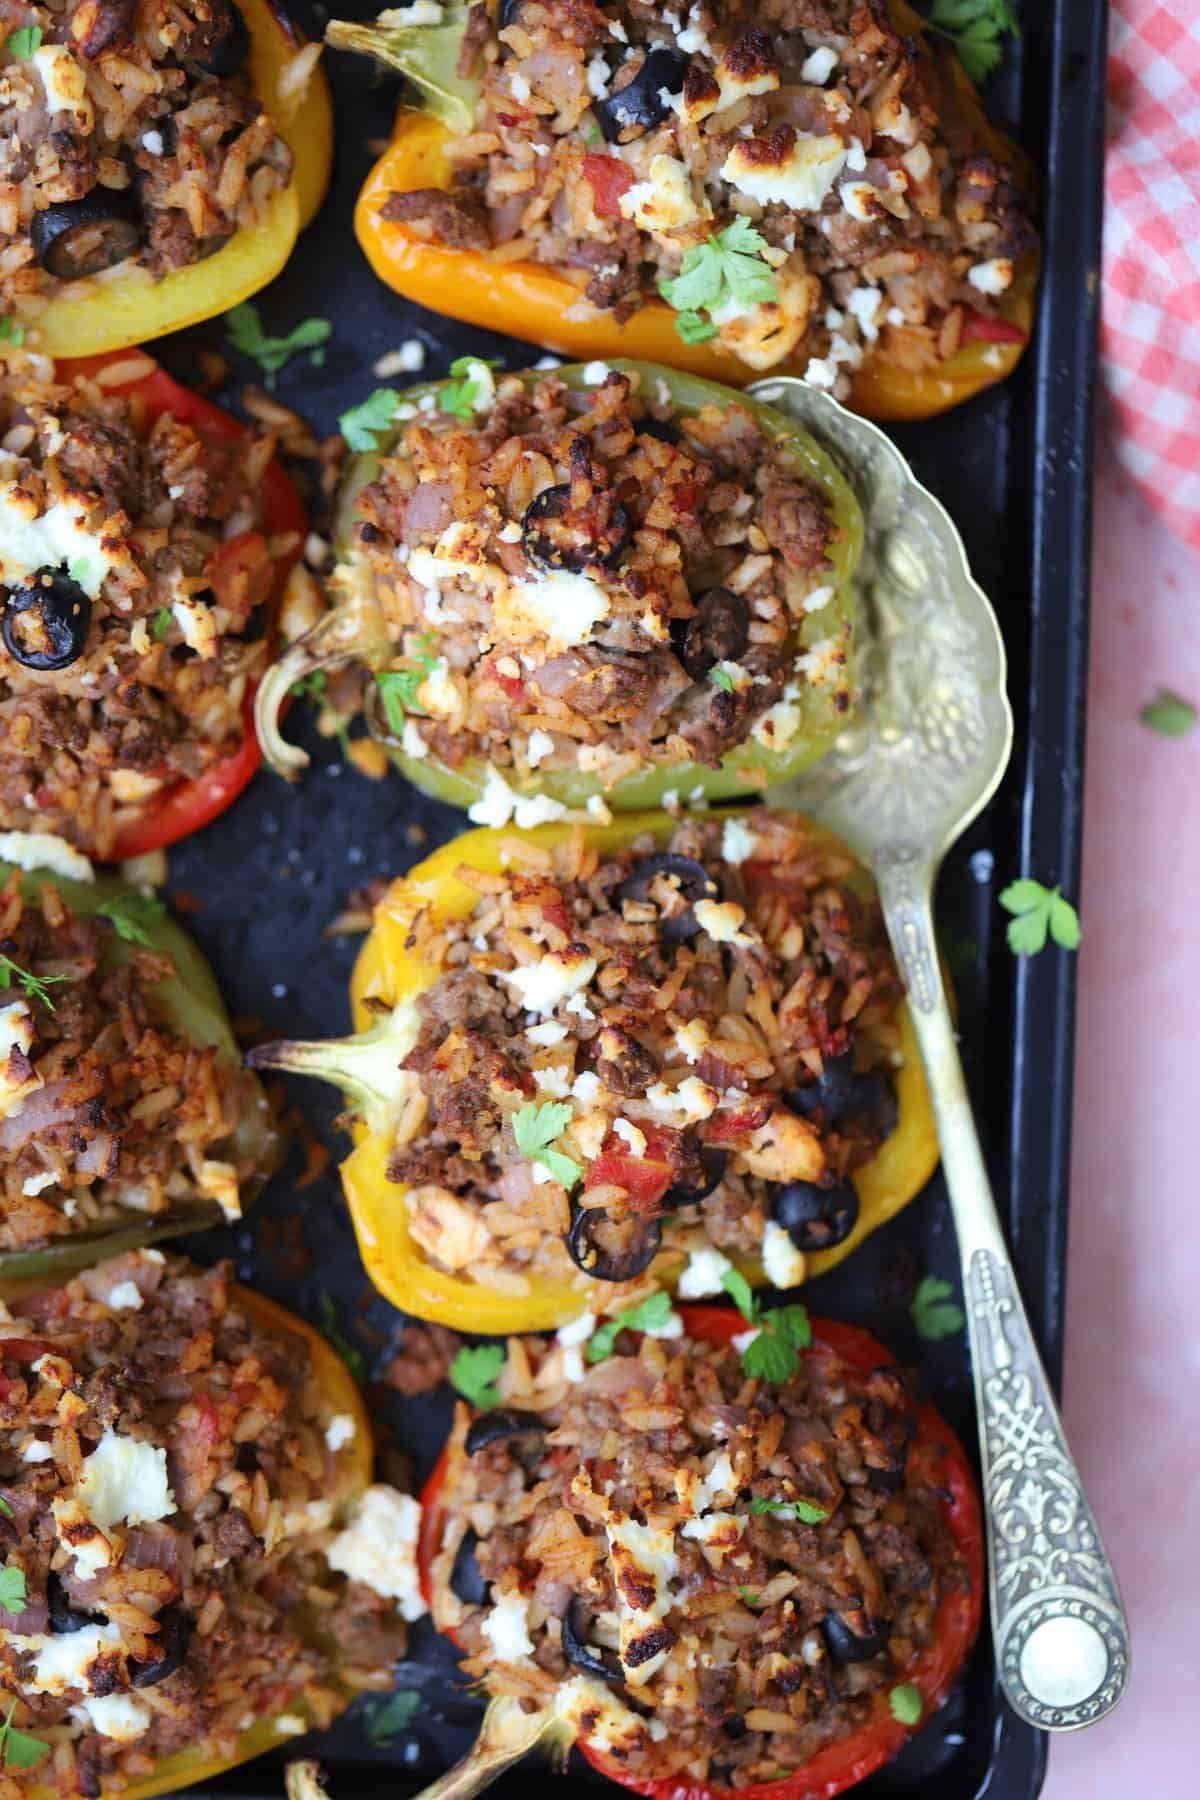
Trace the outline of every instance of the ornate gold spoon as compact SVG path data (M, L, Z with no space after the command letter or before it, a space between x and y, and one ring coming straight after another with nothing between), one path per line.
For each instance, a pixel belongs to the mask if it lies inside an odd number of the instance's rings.
M946 510L923 488L885 434L798 379L760 381L750 392L797 418L839 462L858 492L868 526L861 590L869 627L861 667L863 707L834 748L779 795L838 830L874 871L893 947L904 979L932 1095L961 1258L978 1417L988 1539L991 1619L997 1664L1006 1696L1019 1717L1044 1730L1065 1731L1091 1725L1119 1703L1129 1676L1131 1642L1118 1586L1071 1454L1014 1278L976 1132L935 945L931 898L941 861L995 792L1010 758L1012 734L1004 649L993 608L970 574L961 540Z

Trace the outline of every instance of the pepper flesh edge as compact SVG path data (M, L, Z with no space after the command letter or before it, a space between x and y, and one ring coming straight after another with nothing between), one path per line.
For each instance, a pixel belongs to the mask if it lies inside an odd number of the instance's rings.
M171 917L167 916L141 921L150 949L169 955L177 971L151 989L168 1024L197 1045L214 1047L221 1059L237 1076L239 1112L228 1145L247 1166L262 1168L262 1177L246 1194L250 1199L279 1160L280 1142L268 1101L257 1079L241 1066L241 1056L214 973L195 943ZM215 1204L157 1216L129 1212L124 1220L94 1232L68 1236L41 1247L0 1253L0 1281L56 1281L122 1250L141 1247L219 1221L221 1214ZM28 899L36 898L43 886L53 886L73 913L82 917L96 916L104 903L136 896L138 891L117 877L100 875L91 883L71 881L45 870L22 872L22 889ZM114 934L108 960L113 967L129 960L141 947ZM0 862L0 887L13 873L12 865Z
M348 1413L355 1421L355 1435L335 1453L337 1476L329 1492L339 1518L344 1518L372 1480L373 1446L371 1426L363 1395L342 1360L314 1326L263 1295L234 1282L230 1297L268 1331L293 1333L303 1339L312 1359L314 1374L328 1403L329 1417ZM278 1718L297 1713L314 1724L306 1694L300 1694L282 1710L261 1717L240 1734L234 1754L226 1758L195 1744L160 1760L153 1775L121 1789L121 1800L145 1800L214 1778L218 1774L288 1741L276 1728ZM44 1287L45 1281L0 1281L0 1298L8 1301L24 1290ZM39 1783L29 1790L29 1800L59 1800L59 1790ZM339 1713L353 1701L355 1692L338 1687ZM319 1641L319 1633L301 1631L307 1642ZM101 1800L113 1790L101 1789Z
M376 276L408 298L465 322L518 337L582 359L624 355L665 362L734 386L773 375L803 376L807 361L785 361L770 369L752 369L710 342L686 345L675 330L675 312L662 300L646 302L623 326L597 308L591 318L568 319L564 312L582 302L582 291L548 266L530 262L498 264L487 252L454 249L422 239L399 222L387 223L378 214L391 192L451 185L451 165L445 151L454 134L436 119L403 105L398 111L391 144L369 173L355 208L355 231ZM1005 378L1015 368L1027 344L971 344L925 373L906 370L884 353L869 350L852 378L851 405L865 416L889 422L933 417ZM976 90L956 56L938 55L955 103L977 140L990 155L1013 166L1024 185L1029 185L1029 165L1023 151L989 122ZM999 315L1030 337L1040 259L1033 253L1022 260ZM895 28L918 39L932 61L922 18L902 0L889 0Z
M580 1280L537 1281L530 1296L504 1295L430 1267L410 1236L404 1184L387 1181L388 1139L356 1121L351 1127L357 1146L341 1167L342 1181L364 1264L374 1285L394 1304L417 1317L465 1330L499 1334L556 1328L611 1298L611 1285ZM478 903L478 894L454 873L463 864L492 874L501 868L501 846L515 834L481 829L457 837L396 882L377 906L373 928L356 962L351 989L354 1025L361 1032L379 1021L369 1001L393 1006L434 983L440 971L418 960L404 947L411 919L420 907L443 919L468 917ZM868 1234L897 1214L924 1186L938 1164L939 1149L924 1070L906 1002L900 1000L895 1013L895 1047L903 1060L893 1071L899 1109L898 1124L875 1158L852 1177L860 1199L860 1216L848 1239L831 1249L806 1256L806 1275L819 1275L842 1261ZM622 815L610 825L585 827L586 842L604 850L618 849L646 831L663 840L677 824L665 814ZM663 1286L673 1288L686 1262L681 1252L665 1249L650 1267ZM563 841L573 828L559 823L520 834L522 840L547 848ZM760 1258L735 1252L730 1257L755 1287L767 1285ZM805 827L822 846L852 856L837 835L809 820ZM862 870L853 880L872 892L869 876ZM742 816L735 808L722 817Z
M125 349L211 318L250 297L273 279L285 265L301 229L312 219L324 195L332 164L332 111L327 81L319 66L313 71L305 94L296 103L280 92L281 76L303 43L283 11L268 0L238 0L251 36L250 65L256 93L261 97L294 157L293 177L287 188L272 197L255 226L240 229L213 255L154 280L141 266L122 266L89 279L88 290L80 299L56 298L29 323L29 342L33 348L55 357L78 357Z
M798 1771L735 1791L674 1777L637 1781L578 1739L579 1750L594 1767L616 1783L651 1800L715 1800L728 1794L731 1800L831 1800L889 1760L929 1718L964 1665L979 1631L984 1587L984 1532L978 1491L966 1451L937 1408L927 1403L917 1408L917 1431L908 1455L925 1460L928 1483L942 1490L941 1513L967 1566L967 1592L946 1594L938 1611L933 1644L920 1655L914 1668L898 1672L898 1678L918 1686L924 1706L917 1727L907 1727L892 1716L887 1695L875 1696L870 1719L846 1740L829 1744ZM423 1597L433 1611L432 1567L441 1544L444 1511L439 1499L449 1472L449 1449L445 1449L422 1492L418 1564ZM869 1332L841 1321L812 1317L813 1342L865 1370L894 1364L892 1353ZM700 1304L680 1307L687 1335L714 1344L730 1343L746 1323L732 1308Z

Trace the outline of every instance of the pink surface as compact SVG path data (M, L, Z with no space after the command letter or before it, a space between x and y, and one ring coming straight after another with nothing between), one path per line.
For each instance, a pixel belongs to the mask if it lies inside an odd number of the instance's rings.
M1097 500L1082 913L1083 923L1065 1374L1066 1423L1122 1583L1133 1632L1133 1679L1123 1704L1105 1723L1053 1744L1045 1800L1116 1800L1117 1795L1179 1800L1199 1793L1200 1555L1200 1180L1200 727L1183 740L1161 738L1138 723L1138 710L1163 685L1200 704L1200 557L1171 535L1128 484L1102 445Z

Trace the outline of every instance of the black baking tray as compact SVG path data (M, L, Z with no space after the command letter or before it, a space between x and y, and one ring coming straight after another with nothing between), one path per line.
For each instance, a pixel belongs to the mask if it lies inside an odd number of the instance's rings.
M1023 870L1075 894L1079 874L1087 640L1090 484L1100 243L1105 17L1102 0L1041 0L1025 7L1025 32L986 95L994 117L1009 124L1040 172L1047 258L1035 344L1013 380L941 419L894 432L919 474L950 508L1004 625L1016 722L1016 753L1000 794L950 858L940 886L939 922L957 982L964 1054L980 1127L1031 1318L1052 1376L1061 1365L1076 962L1053 949L1033 961L1011 957L995 893ZM306 779L290 788L264 772L227 816L171 854L169 888L214 964L234 1014L259 1021L273 1035L332 1035L348 1029L347 983L358 940L322 936L352 888L401 870L462 827L462 816L422 797L397 777L383 784L361 778L294 708L287 725L315 754ZM330 318L335 332L321 366L298 357L278 379L277 394L328 433L340 412L379 385L371 364L408 337L422 339L435 375L466 349L524 367L536 350L443 320L405 302L374 280L351 235L352 206L375 149L387 134L398 85L352 57L328 57L338 113L334 187L284 273L259 300L269 328L285 332L310 315ZM425 1477L450 1418L448 1395L407 1402L378 1381L403 1321L367 1284L334 1174L298 1193L295 1155L242 1228L209 1234L191 1246L201 1259L232 1255L242 1276L316 1321L336 1321L364 1355L385 1473ZM921 1380L970 1444L976 1436L964 1339L921 1346L907 1314L914 1283L930 1270L957 1279L952 1225L940 1176L917 1202L805 1295L814 1309L867 1323L921 1369ZM856 1790L867 1800L1033 1800L1045 1778L1046 1740L1005 1709L985 1641L944 1711L902 1755ZM458 1681L452 1648L424 1622L415 1629L396 1684L423 1697L413 1728L385 1749L371 1745L358 1707L324 1736L287 1744L321 1758L336 1800L394 1800L423 1786L468 1748L481 1707ZM195 1792L251 1800L282 1794L282 1750ZM534 1761L494 1788L496 1794L615 1791L576 1759L565 1789ZM200 349L226 349L219 320L155 347L181 380L197 381ZM297 1084L293 1100L333 1145L336 1102L312 1084ZM236 360L226 400L258 372ZM302 22L317 35L325 15L299 8Z

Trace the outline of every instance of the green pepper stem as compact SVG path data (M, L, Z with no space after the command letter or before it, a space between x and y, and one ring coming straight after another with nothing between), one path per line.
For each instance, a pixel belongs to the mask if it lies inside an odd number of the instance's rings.
M252 1068L313 1077L335 1085L351 1102L372 1133L384 1135L393 1128L402 1109L419 1089L417 1079L399 1066L415 1045L421 1023L414 1001L403 1002L371 1029L352 1037L321 1041L283 1040L254 1048L245 1059Z
M298 683L315 673L359 661L386 660L389 649L379 610L364 592L351 592L346 600L332 608L317 623L287 647L282 656L269 668L258 688L255 703L255 729L267 763L278 774L292 781L310 762L308 753L284 739L279 726L287 699Z
M475 124L480 83L458 73L458 66L469 9L466 5L444 5L442 24L417 26L404 23L406 14L399 9L382 12L373 27L339 19L329 22L324 39L333 48L366 54L404 75L420 93L422 108L456 132L469 132Z
M561 1731L561 1722L552 1709L526 1714L517 1700L510 1697L498 1697L489 1703L476 1744L461 1761L416 1796L414 1800L471 1800L527 1754L541 1741Z

